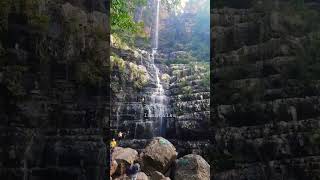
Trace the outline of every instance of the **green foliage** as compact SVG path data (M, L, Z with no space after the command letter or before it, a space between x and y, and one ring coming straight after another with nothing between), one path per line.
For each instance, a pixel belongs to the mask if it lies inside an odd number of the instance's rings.
M117 0L111 0L111 30L112 34L118 34L128 45L132 46L136 45L138 39L141 47L145 44L149 44L149 40L147 36L144 31L144 23L150 24L153 23L154 18L153 15L153 10L149 9L146 11L147 15L143 22L137 22L133 19L135 11L138 7L142 7L146 5L147 0L133 0L129 1ZM175 8L179 4L180 0L162 0L161 3L167 5L165 6L169 9ZM149 48L148 46L144 48Z
M191 95L193 91L193 90L191 86L186 86L182 87L182 93L185 95Z
M174 64L188 64L193 62L197 62L197 59L191 55L191 53L184 52L183 54L177 54L174 58L170 60L165 62L167 65Z
M206 87L210 87L210 71L208 72L206 72L204 77L205 78L201 79L201 85Z
M110 62L111 68L112 70L116 70L117 69L120 73L124 73L125 71L126 66L125 61L121 58L117 56L111 56L110 58Z
M184 78L180 80L180 86L183 87L187 86L188 84L185 78Z
M139 66L133 63L129 63L129 64L121 58L116 55L112 55L111 58L111 64L110 62L112 73L116 75L121 81L122 82L126 84L132 84L134 88L140 89L144 87L148 82L149 81L149 77L146 70L141 66ZM120 87L120 84L113 84L119 87Z
M134 0L130 1L116 0L112 0L111 3L111 28L112 32L121 32L125 31L133 33L136 33L142 30L143 24L141 23L134 22L133 17L134 10L139 6L146 4L146 0Z
M168 74L164 74L161 76L161 80L165 82L169 82L170 80L170 76Z
M168 61L164 62L168 65L173 64L188 64L192 61L191 60L186 58L187 59L179 58L175 58L175 59Z
M116 0L112 0L111 3L111 30L112 34L116 36L121 37L121 40L127 43L128 45L133 46L135 45L135 40L138 38L142 38L142 39L146 38L145 34L143 30L144 24L143 22L135 22L133 18L135 10L140 6L142 6L146 5L146 0L136 0L130 1Z
M130 63L129 66L129 81L132 82L133 82L133 86L138 89L140 89L142 88L147 84L149 79L147 75L147 71L140 66L137 65L133 63Z

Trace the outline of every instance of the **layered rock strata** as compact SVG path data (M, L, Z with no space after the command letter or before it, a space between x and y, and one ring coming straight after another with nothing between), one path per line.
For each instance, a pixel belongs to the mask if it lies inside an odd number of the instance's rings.
M306 78L300 76L306 66L302 65L308 60L300 52L304 50L308 52L310 36L316 29L303 23L297 25L291 30L293 22L296 22L297 18L304 16L293 5L286 1L281 1L253 3L247 3L239 4L227 1L222 7L212 9L211 21L212 27L212 75L213 91L212 96L213 112L211 118L214 137L212 141L213 148L210 154L214 165L214 179L220 180L243 179L319 179L319 144L317 139L320 121L319 91L318 82L320 78L316 75L311 75ZM306 2L304 12L315 12L309 9L310 2ZM307 67L316 66L317 61L312 61ZM296 11L296 16L290 15L291 9ZM268 10L268 5L274 8ZM307 19L312 17L306 15Z

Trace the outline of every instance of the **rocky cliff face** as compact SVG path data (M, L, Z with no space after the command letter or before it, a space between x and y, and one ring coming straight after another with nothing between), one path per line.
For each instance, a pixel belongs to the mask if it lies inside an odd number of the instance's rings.
M314 22L313 18L318 18L318 12L311 10L315 6L306 2L303 11L286 1L247 3L238 4L233 1L225 1L224 5L214 8L211 16L213 57L212 61L214 93L212 95L213 113L211 117L214 129L213 148L211 154L214 167L214 179L220 180L243 179L318 179L320 175L318 170L319 162L319 144L317 139L319 126L319 76L308 72L319 71L313 70L319 62L313 57L311 62L306 55L301 55L300 51L308 51L312 49L309 43L317 39L312 35L318 28L307 23L308 19ZM301 77L301 73L310 75Z
M107 147L103 140L103 127L107 127L108 121L108 61L109 57L108 50L109 45L108 30L108 1L54 1L36 0L12 1L2 0L1 4L0 57L1 62L0 81L1 122L0 179L20 180L25 179L67 179L100 180L105 179L107 167Z
M172 64L168 66L161 63L171 61L164 55L158 55L155 61L160 70L160 74L167 98L168 104L168 113L163 119L163 124L165 131L164 137L168 138L176 147L179 153L179 157L191 153L195 153L206 157L207 153L206 149L209 143L208 138L208 127L210 114L209 110L210 104L210 97L209 86L205 80L209 72L207 68L202 64L195 65L185 64ZM148 106L151 94L156 85L153 68L151 68L151 63L147 53L136 51L138 56L134 57L134 50L130 50L126 53L114 49L118 56L123 58L121 61L125 64L124 67L126 67L122 73L119 72L118 65L114 65L113 79L121 84L113 85L114 90L112 94L112 100L114 103L112 110L113 114L111 124L112 131L115 133L120 131L125 133L125 140L120 142L121 146L134 148L138 150L143 148L152 137L159 135L159 131L160 125L156 118L148 115ZM146 84L140 88L133 86L132 82L129 78L125 78L126 76L130 77L132 70L130 70L130 63L134 64L140 68L145 70L143 73L147 79ZM124 54L132 54L127 56Z
M172 71L171 85L170 88L173 111L175 114L175 123L169 127L174 127L174 131L170 133L170 137L176 139L175 143L179 153L179 155L184 155L190 153L200 154L206 158L206 150L209 144L208 129L210 114L210 95L209 84L205 84L204 78L205 80L208 69L201 65L179 64L172 64L170 67Z
M208 155L209 140L208 133L210 97L209 86L209 67L207 63L198 63L203 59L197 59L191 55L190 51L183 51L167 43L176 41L171 36L171 34L181 39L188 36L182 36L178 33L186 33L186 26L192 25L191 21L194 21L192 14L187 13L175 18L166 17L165 11L160 13L160 41L166 43L166 51L161 46L154 60L154 64L159 68L159 76L166 96L165 101L167 105L167 111L160 125L158 118L150 117L150 105L152 94L157 87L156 75L150 57L150 53L132 47L128 47L124 42L120 43L120 39L114 38L112 45L112 51L115 58L112 62L112 89L112 103L113 101L111 127L114 134L120 131L125 133L125 138L119 142L122 147L131 147L139 151L143 149L152 137L159 136L159 130L164 129L162 136L168 139L174 144L177 149L179 157L192 153L202 155L206 159ZM187 19L186 23L179 25L173 23L178 21L182 22ZM140 87L134 84L137 80L143 82ZM152 8L152 3L147 8L143 9L145 14L149 7ZM135 75L134 71L139 72L140 75ZM145 21L143 13L141 18ZM153 23L146 23L147 26Z

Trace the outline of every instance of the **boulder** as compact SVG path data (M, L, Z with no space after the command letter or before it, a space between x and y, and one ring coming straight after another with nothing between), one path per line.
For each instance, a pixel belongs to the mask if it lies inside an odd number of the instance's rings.
M152 140L146 147L142 152L140 155L141 159L141 163L142 169L146 174L151 175L153 172L158 171L162 173L164 173L168 170L172 163L176 160L177 154L175 147L167 140L161 137L156 137L152 139Z
M118 165L118 164L114 159L111 163L110 170L110 176L111 176L116 172Z
M117 161L117 162L121 161L125 161L129 163L132 162L136 161L138 157L138 152L135 150L131 148L128 148L116 147L113 152L112 155L112 159Z
M149 177L143 172L139 172L137 175L137 180L149 180Z
M149 180L149 178L145 173L141 172L137 173L137 179L135 180ZM131 180L131 178L130 177L126 175L123 175L121 176L113 179L116 180Z
M201 156L193 154L190 154L176 160L176 169L174 173L174 176L175 180L185 180L186 178L189 180L210 180L210 166Z
M165 177L161 172L155 171L156 172L152 173L151 180L170 180L170 178L169 177Z
M138 158L138 152L135 150L131 148L128 148L116 147L113 152L112 155L112 160L114 160L116 161L118 165L116 169L116 173L121 175L125 174L126 170L130 164L132 162L136 161Z

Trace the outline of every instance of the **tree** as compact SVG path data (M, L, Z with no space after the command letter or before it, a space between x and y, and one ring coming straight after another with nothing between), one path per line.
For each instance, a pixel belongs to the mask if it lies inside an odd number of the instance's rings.
M142 28L143 24L135 22L134 22L133 18L133 14L136 7L141 6L146 4L146 0L133 0L129 1L119 0L112 0L111 5L111 28L112 32L119 31L126 31L130 32L135 33L139 32Z
M116 0L112 0L111 3L111 31L114 32L123 32L138 33L142 31L143 27L143 23L141 22L135 22L133 18L134 17L134 13L137 7L145 6L147 2L147 0ZM180 0L162 0L162 4L163 2L167 7L168 8L175 8L180 4Z

